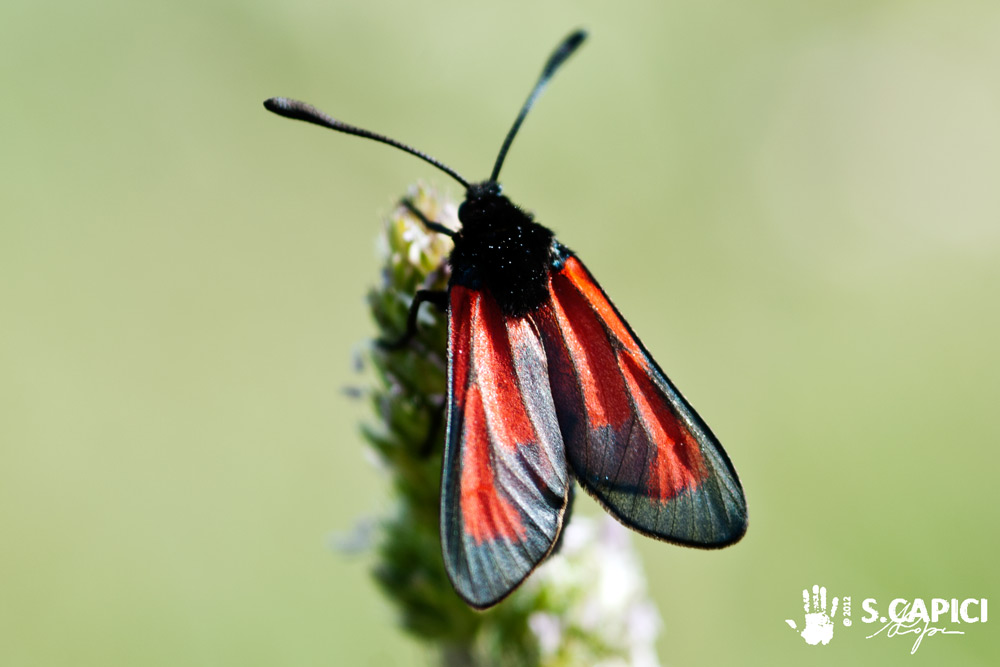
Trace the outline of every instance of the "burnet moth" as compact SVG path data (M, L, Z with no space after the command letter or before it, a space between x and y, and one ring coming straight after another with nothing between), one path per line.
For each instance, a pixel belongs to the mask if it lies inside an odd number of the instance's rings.
M555 49L506 137L488 180L473 184L437 159L393 139L343 123L304 103L284 98L268 99L264 107L277 114L388 144L418 157L449 174L467 190L458 212L461 228L457 233L416 213L430 230L453 237L448 290L416 292L401 345L415 332L417 308L426 301L438 304L448 312L448 367L447 430L443 461L440 528L445 567L457 593L473 608L489 608L511 593L555 548L567 514L573 478L621 522L644 535L688 546L718 549L740 540L747 528L747 507L738 475L716 437L655 362L583 263L547 229L503 195L498 175L515 134L554 73L584 40L587 33L577 30Z

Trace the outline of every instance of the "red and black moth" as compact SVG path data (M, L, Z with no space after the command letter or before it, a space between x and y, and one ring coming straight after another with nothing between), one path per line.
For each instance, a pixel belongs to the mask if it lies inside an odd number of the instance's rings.
M718 549L740 540L747 528L747 505L736 471L714 434L661 370L582 262L529 214L506 198L497 179L505 156L525 116L558 67L580 46L587 34L577 30L556 48L504 141L489 180L472 184L443 163L405 144L339 121L304 103L284 98L270 98L264 105L271 112L392 145L431 163L461 183L467 192L458 212L462 227L457 233L416 213L430 230L451 236L455 245L449 259L452 273L446 292L417 291L410 309L407 334L396 344L403 345L415 331L417 309L426 300L448 309L448 394L440 521L445 567L457 592L472 608L489 608L511 593L555 548L569 508L573 478L621 522L644 535L688 546Z

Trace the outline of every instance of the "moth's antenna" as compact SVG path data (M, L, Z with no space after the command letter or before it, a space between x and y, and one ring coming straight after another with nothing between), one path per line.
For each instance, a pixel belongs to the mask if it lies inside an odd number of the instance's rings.
M541 94L556 71L575 51L587 37L587 33L581 29L572 33L563 40L548 59L539 78L519 113L513 125L507 135L501 148L491 175L489 181L496 182L507 153L516 134L530 109Z
M467 191L470 186L469 182L453 169L429 155L410 146L385 136L347 124L332 117L309 104L299 101L281 97L275 97L265 101L264 106L267 110L282 116L311 123L337 131L370 139L392 146L411 154L431 164L449 175L463 185Z

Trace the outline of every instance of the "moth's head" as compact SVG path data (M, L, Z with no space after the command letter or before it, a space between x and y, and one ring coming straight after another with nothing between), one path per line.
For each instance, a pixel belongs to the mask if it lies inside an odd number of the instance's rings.
M466 190L466 198L459 208L458 215L463 226L476 225L483 222L495 221L516 208L502 193L502 188L500 184L494 181L486 181L473 184Z

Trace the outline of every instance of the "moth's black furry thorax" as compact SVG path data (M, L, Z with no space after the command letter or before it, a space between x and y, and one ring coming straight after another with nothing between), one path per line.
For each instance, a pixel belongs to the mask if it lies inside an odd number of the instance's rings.
M502 194L499 184L491 182L472 184L457 213L463 227L454 237L454 248L449 259L452 270L452 282L472 289L483 289L491 292L506 316L520 316L539 308L548 298L548 276L552 262L553 232L533 220L532 216L518 207Z

